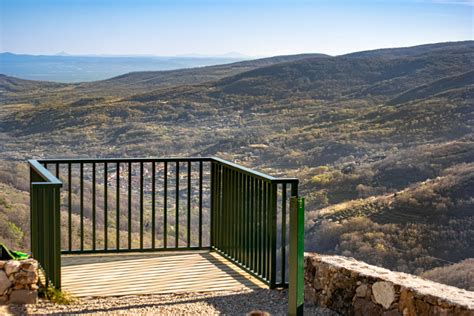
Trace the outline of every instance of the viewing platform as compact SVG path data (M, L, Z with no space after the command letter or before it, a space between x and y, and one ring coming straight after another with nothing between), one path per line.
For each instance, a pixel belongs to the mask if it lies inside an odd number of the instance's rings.
M211 157L169 158L46 159L29 161L31 180L31 247L34 258L38 260L45 276L45 285L66 290L78 297L104 297L130 295L228 291L288 288L288 310L291 315L302 314L304 282L303 259L304 229L304 200L298 197L298 179L273 177L218 158Z

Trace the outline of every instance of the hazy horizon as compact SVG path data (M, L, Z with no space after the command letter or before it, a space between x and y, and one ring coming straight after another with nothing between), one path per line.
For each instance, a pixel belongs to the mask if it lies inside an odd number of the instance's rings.
M252 59L264 58L281 56L283 55L253 55L255 56L248 55L238 52L230 52L219 54L209 54L193 53L170 55L137 54L91 54L72 54L66 51L57 52L57 53L46 54L18 53L10 51L0 51L0 54L4 54L9 53L18 55L62 57L92 57L115 58L113 57L121 58L125 57L126 58L180 58L220 58L224 59L228 58L233 59L245 58ZM453 41L435 42L423 43L407 46L377 47L365 50L356 50L337 55L326 54L328 56L335 57L353 53L376 50L383 49L389 49L406 48L427 45L432 45L446 43L453 43L474 41L474 39L467 39L465 40ZM287 55L319 54L325 54L320 52L297 52L293 54L284 54Z

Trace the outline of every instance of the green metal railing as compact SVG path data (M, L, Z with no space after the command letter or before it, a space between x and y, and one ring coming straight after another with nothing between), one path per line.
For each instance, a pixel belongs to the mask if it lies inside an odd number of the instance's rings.
M60 254L69 254L207 249L216 251L273 288L287 286L293 282L301 287L300 282L293 281L292 270L297 266L301 270L302 253L292 254L289 259L288 250L302 249L302 241L298 239L297 243L300 247L288 245L303 229L294 225L300 213L291 211L296 202L289 202L298 196L298 180L294 178L275 178L218 158L196 158L158 158L58 159L30 160L31 172L32 251L44 268L46 275L56 287L60 288ZM67 235L67 244L60 246L60 226ZM62 196L58 189L64 184Z

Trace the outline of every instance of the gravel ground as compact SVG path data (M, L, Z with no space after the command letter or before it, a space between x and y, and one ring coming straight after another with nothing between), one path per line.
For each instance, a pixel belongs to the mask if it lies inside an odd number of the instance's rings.
M211 315L216 314L243 315L256 310L265 311L273 315L286 315L287 309L287 291L261 289L254 291L216 292L152 295L92 298L82 298L70 305L58 305L42 300L37 305L19 306L5 306L3 311L0 307L0 313L5 312L15 315L57 314L133 314L150 315L154 314L167 315ZM307 306L304 311L306 315L334 316L338 315L330 310Z

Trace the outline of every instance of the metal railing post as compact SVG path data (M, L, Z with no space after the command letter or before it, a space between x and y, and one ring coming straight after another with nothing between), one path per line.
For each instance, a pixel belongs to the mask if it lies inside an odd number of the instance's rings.
M289 267L289 280L288 315L303 315L304 297L304 198L299 198L293 195L290 199L290 233L289 240L290 244Z
M31 249L33 256L39 263L45 274L46 287L51 285L57 289L61 289L61 275L60 271L61 265L60 214L60 190L62 183L40 164L36 161L30 161L30 206L31 228Z

